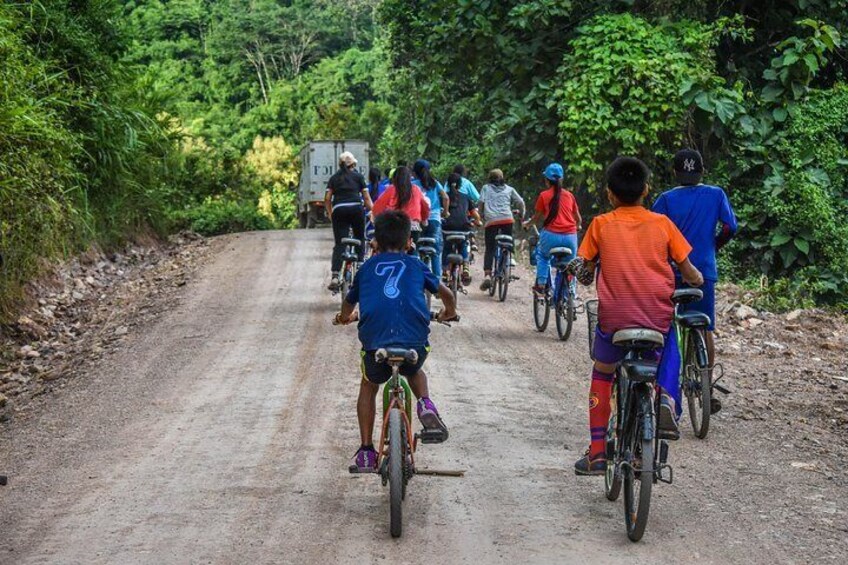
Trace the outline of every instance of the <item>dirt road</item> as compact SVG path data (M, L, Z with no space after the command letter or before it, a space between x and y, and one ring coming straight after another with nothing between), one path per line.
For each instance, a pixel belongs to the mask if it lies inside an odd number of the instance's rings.
M355 329L329 325L338 302L326 293L329 232L321 230L247 234L218 240L217 250L176 307L153 326L134 333L123 351L100 363L90 374L34 408L35 416L6 424L0 460L11 484L0 491L0 563L431 563L653 563L663 556L671 562L729 563L842 562L848 546L845 528L846 476L804 472L789 465L786 453L803 462L803 446L785 443L759 423L735 419L732 402L716 419L707 441L694 440L689 430L672 451L676 483L657 486L647 532L640 544L630 543L623 532L622 504L604 500L601 478L575 478L570 466L586 447L588 367L584 318L568 344L533 332L526 275L503 305L475 290L459 301L463 322L451 328L434 326L429 367L433 395L452 431L449 442L420 450L419 466L468 470L465 478L414 477L405 506L405 534L399 541L388 538L388 495L374 476L349 476L346 466L358 443L354 410L358 355Z

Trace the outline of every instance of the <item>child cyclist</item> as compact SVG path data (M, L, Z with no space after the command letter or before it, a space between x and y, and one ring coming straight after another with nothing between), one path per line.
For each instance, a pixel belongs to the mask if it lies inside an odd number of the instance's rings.
M447 180L449 204L447 208L448 215L443 221L442 228L444 232L456 231L461 232L468 232L473 225L482 226L482 221L472 198L461 191L462 177L457 173L452 173ZM461 250L463 261L462 273L461 277L463 285L468 285L471 281L471 275L469 267L469 243L467 239ZM448 254L446 252L443 256L443 271L447 271L446 259Z
M491 169L488 178L488 184L484 185L481 191L479 202L482 208L482 214L485 225L485 240L484 271L485 277L480 286L481 290L485 291L492 287L492 270L494 262L496 243L496 236L501 235L513 236L514 214L513 210L518 209L519 216L523 218L525 214L525 202L517 191L512 187L506 184L503 172L499 169Z
M674 157L674 172L680 186L660 195L651 210L669 217L693 247L690 258L694 266L702 272L704 279L702 301L680 307L681 309L701 312L709 316L711 323L705 335L710 367L714 365L715 360L713 332L715 328L715 285L718 279L716 252L736 234L737 220L726 193L719 187L702 184L704 169L703 160L700 152L690 149L682 149ZM712 410L717 412L721 405L718 399L714 399ZM686 286L677 273L677 287Z
M678 435L676 420L679 403L679 367L672 366L680 361L670 328L673 314L672 294L675 288L675 278L669 261L675 261L684 280L693 286L700 286L704 279L688 258L692 249L680 232L667 217L649 211L641 205L648 191L649 170L643 162L634 158L620 157L611 164L607 172L607 197L615 210L594 218L585 235L576 259L568 266L583 284L590 284L598 264L597 288L599 303L599 321L593 345L594 366L590 391L589 414L591 445L585 456L575 463L575 472L579 475L603 474L606 468L605 451L605 436L610 413L610 398L614 371L627 351L612 343L613 333L626 328L648 328L668 335L658 378L661 397L658 430L661 438L676 439Z
M576 200L571 192L563 188L562 182L564 171L560 164L552 163L543 172L546 188L537 198L534 216L523 224L525 228L539 221L544 220L536 250L536 280L533 289L537 294L544 294L550 271L550 250L556 247L566 247L572 250L572 258L577 256L577 233L582 227L582 220Z
M428 341L430 317L424 294L425 289L439 296L445 306L438 318L442 322L456 317L455 301L449 288L440 282L420 260L407 254L411 241L411 221L404 212L389 210L375 217L375 239L377 243L377 254L365 262L358 271L341 310L333 322L337 324L347 324L358 319L359 338L362 344L361 363L362 376L357 407L361 445L355 456L354 465L358 472L376 472L377 453L373 446L373 429L376 412L376 396L381 385L391 377L391 368L385 364L378 364L375 359L376 350L387 347L414 348L418 354L417 364L405 364L400 367L400 373L408 378L411 389L418 399L417 414L424 428L441 430L447 438L447 429L429 395L427 376L422 368L430 350ZM359 316L353 312L359 303Z

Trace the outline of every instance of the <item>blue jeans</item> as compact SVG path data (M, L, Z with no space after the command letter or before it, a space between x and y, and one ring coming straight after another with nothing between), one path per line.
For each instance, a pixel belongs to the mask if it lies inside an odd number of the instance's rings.
M544 287L548 279L550 272L550 250L557 247L566 247L572 250L571 259L576 258L577 248L577 234L562 234L556 233L543 229L540 233L539 242L536 248L536 283Z
M420 236L425 237L429 237L435 240L435 246L436 253L433 259L432 271L437 278L441 278L442 270L442 257L444 240L442 234L441 221L430 219L426 227Z

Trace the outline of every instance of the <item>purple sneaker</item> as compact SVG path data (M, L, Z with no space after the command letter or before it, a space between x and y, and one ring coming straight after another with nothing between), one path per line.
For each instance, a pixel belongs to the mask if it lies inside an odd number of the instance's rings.
M377 453L373 446L368 446L366 447L360 447L354 458L354 463L349 468L350 473L372 473L377 471Z
M440 417L437 408L430 398L420 398L417 404L417 411L418 417L421 423L426 430L439 430L446 433L447 429L444 423Z

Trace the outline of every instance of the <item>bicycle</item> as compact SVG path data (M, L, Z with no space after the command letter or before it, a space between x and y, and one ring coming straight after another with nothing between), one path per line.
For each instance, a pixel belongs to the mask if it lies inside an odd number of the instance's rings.
M340 283L339 288L336 292L341 294L342 305L352 284L359 264L359 256L358 251L363 246L360 240L349 237L344 237L340 242L346 246L342 256L343 261L342 270L340 274Z
M445 259L448 265L447 272L448 276L447 283L453 294L456 300L458 293L468 294L462 281L462 272L464 261L462 253L463 248L468 244L472 232L452 231L443 232L445 243Z
M389 486L390 513L390 532L392 537L400 537L402 533L402 503L406 495L406 489L409 481L415 473L415 463L414 456L419 441L424 444L435 444L444 442L448 436L447 432L435 429L423 429L415 434L411 431L413 393L406 379L399 373L401 365L405 363L414 364L418 362L418 355L415 349L398 348L391 347L378 349L375 353L375 358L378 363L388 363L393 374L383 387L383 420L378 450L377 469L383 486ZM439 323L450 326L449 322L460 320L459 316ZM437 320L437 313L431 313L431 319Z
M436 256L436 241L434 238L424 237L420 237L416 244L416 248L419 258L432 272L433 270L434 260ZM431 308L432 296L431 292L425 291L427 305L428 309Z
M572 253L571 249L564 247L557 247L550 250L551 260L551 268L555 274L548 273L544 295L538 295L534 293L533 308L534 321L537 331L544 332L549 322L550 311L554 310L558 337L560 341L567 341L571 335L573 322L577 319L576 290L576 278L565 271Z
M657 432L657 416L659 408L659 396L656 389L658 366L656 351L662 349L665 339L662 333L644 328L619 330L613 336L612 343L626 349L626 356L616 367L611 396L611 409L606 438L605 496L611 501L617 500L623 485L625 524L628 538L634 542L641 540L646 527L650 508L652 487L658 481L673 484L673 470L667 462L669 445ZM590 327L590 347L592 346L594 329Z
M512 254L514 250L514 241L512 236L504 234L495 235L496 247L494 261L495 269L492 275L492 283L488 291L490 296L494 296L497 289L499 302L505 302L510 281L513 280L512 269Z
M681 361L681 389L687 400L689 416L695 436L700 439L706 438L710 425L710 417L713 410L713 388L727 395L729 390L716 383L723 377L723 367L719 364L710 367L705 335L711 321L706 314L694 311L680 311L680 306L699 301L703 298L702 290L695 288L683 288L675 291L671 299L675 302L674 324ZM713 381L713 376L716 370L721 374Z

